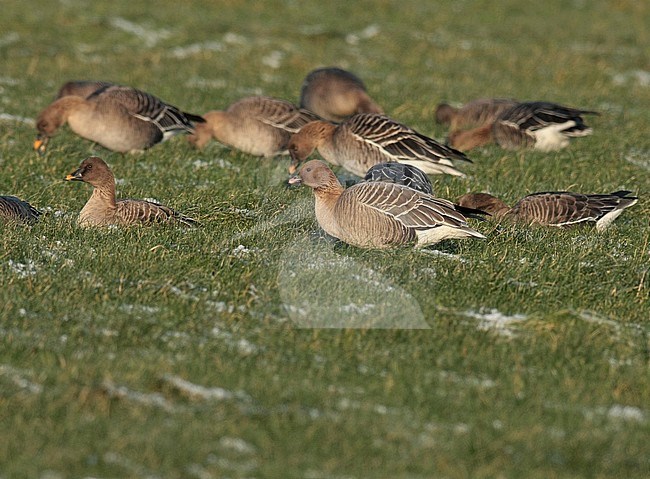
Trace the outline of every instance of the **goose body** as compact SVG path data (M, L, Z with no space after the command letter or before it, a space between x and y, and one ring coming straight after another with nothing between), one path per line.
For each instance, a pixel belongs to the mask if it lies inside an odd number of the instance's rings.
M487 99L478 99L470 102L459 108L452 107L451 105L444 103L439 104L435 113L436 122L444 125L448 127L450 131L475 127L493 123L501 113L515 106L518 102L513 99L489 98Z
M42 213L27 202L18 198L15 196L0 196L0 220L4 220L25 223L33 223L38 220Z

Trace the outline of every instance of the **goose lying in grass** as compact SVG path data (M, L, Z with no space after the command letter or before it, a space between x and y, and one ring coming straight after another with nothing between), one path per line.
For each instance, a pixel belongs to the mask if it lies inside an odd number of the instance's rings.
M417 167L410 165L394 162L376 164L369 169L364 177L364 181L377 181L394 183L409 187L426 194L433 195L433 188L431 182L425 173Z
M637 203L638 197L628 196L631 191L619 191L609 194L583 194L568 192L542 192L529 195L517 202L512 208L496 197L485 193L470 193L459 198L458 203L462 206L479 209L490 214L495 218L503 218L526 223L535 223L547 226L568 226L588 222L595 222L597 231L605 230L625 209Z
M307 110L297 107L290 102L268 97L256 96L242 99L234 103L225 111L210 111L204 114L205 123L196 125L194 133L187 138L198 148L202 148L213 138L228 146L256 156L273 156L286 152L288 142L292 134L297 133L303 126L312 121L319 120L318 116Z
M77 135L96 142L110 150L118 152L128 152L146 149L180 132L189 133L195 132L192 122L204 122L204 118L189 113L185 113L154 96L134 88L109 84L96 90L86 98L74 95L64 96L56 100L38 114L36 123L38 135L33 148L42 154L45 150L50 137L54 135L60 127L67 123Z
M326 161L342 167L356 175L363 177L369 168L379 163L396 162L413 165L428 174L448 174L456 176L465 176L453 166L452 160L472 161L461 152L441 144L435 140L425 136L406 126L380 114L357 114L339 125L335 125L324 121L315 121L306 125L289 140L288 148L293 160L290 172L294 172L298 164L306 159L316 149Z
M300 104L301 108L305 108L315 113L320 117L326 120L338 123L358 113L383 113L382 108L374 102L367 92L365 85L357 76L350 72L336 67L326 67L314 70L307 75L301 87Z
M311 188L315 196L315 209L316 219L325 232L350 245L367 248L384 248L412 244L420 247L436 243L445 239L476 238L485 237L468 226L465 216L449 201L435 198L399 184L384 182L361 182L347 189L343 188L330 168L323 161L313 160L303 164L298 176L290 178L290 184L302 184Z
M83 181L94 187L91 197L80 212L78 220L79 225L86 227L91 226L97 226L118 225L122 226L133 225L145 225L166 222L176 222L190 226L198 223L193 219L176 212L170 208L151 201L135 199L116 199L115 181L113 173L104 161L97 157L89 157L82 162L77 170L65 177L67 181Z
M33 223L38 220L42 213L27 202L14 196L0 196L0 220L10 221L24 223Z
M592 129L585 124L582 115L599 113L593 111L571 108L548 102L529 102L518 104L500 114L494 122L471 130L451 132L448 141L452 147L464 151L493 142L506 149L512 150L524 148L531 148L546 152L559 150L568 146L570 138L582 137L592 134Z

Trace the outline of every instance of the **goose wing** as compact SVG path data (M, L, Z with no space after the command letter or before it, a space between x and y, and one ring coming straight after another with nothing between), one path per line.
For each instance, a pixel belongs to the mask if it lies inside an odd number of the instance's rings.
M197 224L196 220L183 215L168 207L152 201L131 199L121 199L116 202L117 209L116 214L120 221L126 224L146 224L159 223L171 221L177 221L189 226Z
M295 105L287 101L266 97L254 97L245 102L243 105L253 117L265 124L281 129L293 134L298 132L303 126L312 121L321 120L320 117L308 110L296 107Z

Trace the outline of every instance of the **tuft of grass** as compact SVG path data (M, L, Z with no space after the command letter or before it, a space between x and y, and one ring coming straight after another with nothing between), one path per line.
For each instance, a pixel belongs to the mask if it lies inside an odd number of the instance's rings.
M157 3L154 10L141 1L88 4L37 1L26 8L20 2L5 2L0 23L0 193L21 196L46 212L41 222L29 227L0 223L0 431L0 477L468 477L647 477L649 469L650 234L647 51L650 8L645 2L434 2L306 2L275 4L246 1ZM288 158L258 159L213 143L197 152L181 136L135 156L110 153L64 129L51 141L45 158L33 153L34 118L67 79L104 79L139 87L196 114L223 107L246 95L263 94L297 101L302 80L312 68L334 64L356 72L391 116L441 140L447 133L432 120L437 103L493 96L552 101L602 112L588 120L595 133L556 153L506 152L492 145L470 152L474 164L461 166L469 178L433 178L437 196L453 199L469 191L490 191L510 203L533 191L569 189L589 193L631 189L641 199L602 234L588 227L562 230L476 222L486 241L447 242L426 250L365 251L330 241L317 229L310 192L286 187ZM91 193L87 185L65 183L62 178L91 153L103 157L115 171L120 197L154 198L201 221L201 226L83 230L76 225L76 216Z

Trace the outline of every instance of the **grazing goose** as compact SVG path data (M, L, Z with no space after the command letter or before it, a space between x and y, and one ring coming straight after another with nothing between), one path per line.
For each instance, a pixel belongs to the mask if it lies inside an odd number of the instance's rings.
M546 152L559 150L568 146L570 138L586 136L592 134L592 129L585 125L582 116L586 114L598 114L597 112L571 108L548 102L526 102L517 105L501 113L494 123L486 125L470 130L452 132L449 137L449 144L454 147L463 151L487 144L494 141L503 148L511 150L523 148L532 148Z
M196 224L195 220L174 211L170 208L150 201L134 199L122 199L116 200L115 181L113 173L104 161L97 157L89 157L83 161L77 170L65 177L67 181L84 181L94 187L92 195L79 214L78 223L84 227L92 226L150 224L171 221L179 222L189 226Z
M124 152L146 149L180 132L192 133L194 128L191 122L204 122L205 120L199 116L183 112L148 93L130 87L111 85L99 88L86 98L70 95L57 99L39 114L37 120L38 137L34 143L34 149L41 153L45 151L49 139L66 122L77 135L96 142L110 150Z
M208 141L213 137L218 141L226 145L256 156L274 156L286 151L287 144L291 135L299 131L301 127L320 118L308 110L299 108L287 101L261 96L255 96L242 99L234 103L225 111L211 111L203 115L206 122L195 126L195 132L187 138L198 148L203 148Z
M36 222L42 213L27 202L14 196L0 196L0 220L5 220L26 223L31 223Z
M414 189L429 195L433 195L433 188L431 182L425 173L418 168L411 165L394 162L376 164L367 171L363 181L377 181L400 184Z
M491 214L494 218L505 218L528 223L535 223L547 226L567 226L587 222L595 222L597 231L604 230L627 208L633 205L638 201L637 197L628 196L631 191L618 191L610 194L596 194L590 195L568 192L542 192L529 195L523 198L511 208L498 198L485 193L472 193L464 195L458 200L459 204L466 207L479 209Z
M302 85L300 99L300 106L312 111L322 118L334 122L338 123L358 113L383 113L382 108L373 101L368 94L365 85L357 76L350 72L336 67L327 67L314 70L307 75Z
M492 124L501 113L515 106L518 102L513 99L499 99L491 98L489 99L481 99L475 100L466 104L460 108L455 108L448 104L444 103L439 104L436 110L435 115L436 122L443 125L448 126L450 131L481 126L487 124Z
M333 164L338 165L359 176L363 177L369 168L376 164L390 161L413 165L428 174L448 174L458 176L465 176L451 164L453 159L471 162L463 153L429 138L402 124L398 123L383 115L375 114L357 114L339 125L335 125L324 121L315 121L306 125L297 133L293 135L288 145L292 160L290 172L294 172L298 164L306 159L316 148L324 159Z
M57 94L56 99L66 96L78 96L84 98L86 98L99 89L102 88L113 85L113 83L102 81L74 81L69 81L62 85Z
M464 216L454 206L451 202L421 193L411 188L394 183L380 182L361 182L347 189L343 188L332 171L323 161L311 160L303 165L298 176L291 177L290 184L303 184L312 188L315 196L315 212L317 221L326 233L354 246L369 248L384 248L412 244L421 247L447 239L474 237L483 238L485 237L469 227Z

